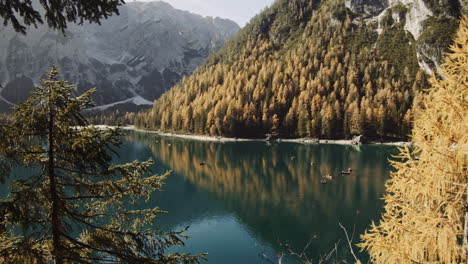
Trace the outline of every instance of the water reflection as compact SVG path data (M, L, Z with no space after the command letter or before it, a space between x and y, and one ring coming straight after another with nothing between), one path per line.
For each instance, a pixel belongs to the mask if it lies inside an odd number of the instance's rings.
M217 221L219 228L229 229L236 225L225 225L231 221L235 221L246 230L237 230L238 233L248 232L241 237L255 240L252 244L264 243L275 252L281 251L278 241L286 241L296 248L304 247L313 235L318 236L312 243L309 251L316 259L331 249L336 241L344 237L337 223L342 222L351 231L355 225L356 236L367 227L372 219L377 219L382 209L383 203L379 198L383 195L385 182L390 168L387 159L397 150L393 147L377 146L364 146L358 147L334 145L305 145L290 143L240 142L232 143L204 142L164 137L146 133L130 132L126 138L129 143L147 145L157 162L163 164L162 170L169 168L174 170L174 175L169 178L164 192L154 198L154 202L171 213L161 218L161 224L172 227L189 223L196 237L200 229L194 226L216 227L216 224L206 226L209 221ZM232 229L224 239L231 242L243 243ZM335 180L326 185L320 184L320 179L327 174L336 176ZM353 174L342 176L337 173L349 167L353 167ZM255 257L257 261L250 259L249 263L256 263L260 260L255 254L255 249L251 249L247 255ZM202 252L208 251L210 255L210 262L222 252L211 252L209 247ZM202 236L194 241L203 244L205 239L213 239L212 235L208 237ZM219 250L226 247L217 244ZM216 232L227 230L210 230ZM224 263L230 262L224 258ZM200 162L207 162L204 166Z

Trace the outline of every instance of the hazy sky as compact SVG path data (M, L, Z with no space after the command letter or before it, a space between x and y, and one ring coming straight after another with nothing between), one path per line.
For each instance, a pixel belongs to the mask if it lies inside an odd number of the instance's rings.
M266 7L271 5L275 0L162 0L169 3L174 7L178 9L187 10L194 13L207 16L226 18L233 20L242 27L255 15L257 14ZM131 0L127 0L126 2L131 2ZM142 0L145 1L152 1L150 0Z

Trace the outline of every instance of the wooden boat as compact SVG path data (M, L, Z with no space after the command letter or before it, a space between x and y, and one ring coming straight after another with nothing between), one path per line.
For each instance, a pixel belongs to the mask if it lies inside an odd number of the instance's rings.
M348 168L348 170L346 171L341 171L340 174L347 174L345 175L351 174L352 170L352 168Z

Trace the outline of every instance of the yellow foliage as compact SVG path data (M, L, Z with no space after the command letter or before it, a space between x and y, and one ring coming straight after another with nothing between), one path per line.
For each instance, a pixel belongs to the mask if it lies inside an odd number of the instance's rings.
M220 136L261 138L275 131L279 137L348 138L356 134L363 134L370 137L388 136L406 138L410 132L411 126L404 122L404 118L419 90L429 87L424 71L419 69L415 52L403 41L397 50L408 52L407 61L398 61L403 65L396 72L394 63L388 60L386 53L393 44L382 48L373 44L383 42L376 32L377 24L354 25L350 19L331 18L337 9L345 9L344 0L317 1L291 0L281 0L255 19L217 53L211 55L203 65L157 100L149 113L141 113L135 116L135 125L140 128L187 134L208 134ZM287 7L278 9L282 4L288 7L290 3L300 3L310 8L306 19L296 26L287 27L288 36L281 41L283 34L265 34L264 29L276 30L277 25L285 25L298 18L298 12ZM272 127L275 114L278 119L277 127ZM331 111L321 111L325 102ZM185 114L190 107L194 114L190 117ZM173 113L180 113L176 118L167 118ZM378 111L381 105L383 110L378 115L373 113ZM224 103L224 108L216 107ZM216 117L220 117L220 122L216 122ZM273 15L279 13L286 17ZM234 111L226 112L229 107ZM367 113L373 118L366 118Z
M433 78L431 91L423 100L423 109L416 113L412 138L416 145L414 149L402 149L399 158L404 160L392 162L396 170L386 185L387 191L385 198L385 212L378 224L372 224L370 231L362 236L363 242L358 246L369 252L372 263L467 263L467 233L466 226L468 219L467 185L468 118L468 15L462 19L454 44L451 48L452 53L448 54L441 71L442 79Z

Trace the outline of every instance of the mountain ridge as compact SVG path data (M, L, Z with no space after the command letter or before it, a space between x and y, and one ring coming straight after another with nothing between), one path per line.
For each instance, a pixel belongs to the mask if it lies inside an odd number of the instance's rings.
M50 63L58 64L62 70L62 75L72 83L78 83L78 93L96 86L98 90L94 97L97 105L106 105L142 96L148 104L180 80L184 76L190 74L211 53L221 48L225 41L235 34L240 29L236 23L226 19L206 17L175 9L166 2L135 2L122 5L119 16L112 16L100 24L70 25L66 31L64 36L41 25L36 29L30 29L26 36L20 35L8 27L0 27L0 34L5 37L0 40L0 84L4 87L0 92L1 96L9 101L16 103L32 90L31 83L37 83L40 76L47 71Z

